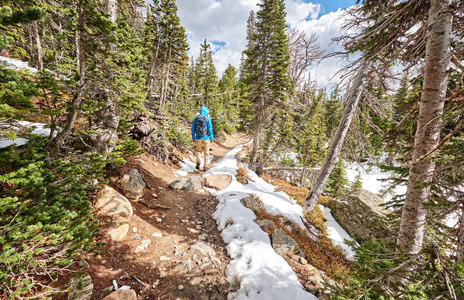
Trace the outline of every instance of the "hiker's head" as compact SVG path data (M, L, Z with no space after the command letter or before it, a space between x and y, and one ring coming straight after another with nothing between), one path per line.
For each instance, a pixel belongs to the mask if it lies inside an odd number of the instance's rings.
M207 107L203 106L202 108L201 106L200 112L200 116L204 116L208 115L209 112Z

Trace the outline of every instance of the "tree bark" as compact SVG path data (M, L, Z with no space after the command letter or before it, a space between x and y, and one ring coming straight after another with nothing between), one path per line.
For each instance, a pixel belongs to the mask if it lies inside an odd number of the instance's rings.
M80 105L84 97L86 80L85 48L84 33L85 29L83 8L80 0L77 8L78 14L78 31L76 35L76 44L77 60L79 71L79 87L74 98L71 103L67 109L68 114L66 120L64 128L51 140L49 144L49 148L54 149L60 148L64 142L64 140L68 137L72 130L80 108Z
M38 21L34 21L32 24L33 32L36 45L37 57L37 69L40 71L44 70L43 69L42 49L41 41L38 29Z
M369 65L368 63L363 61L356 74L353 81L353 84L348 94L345 108L340 122L331 144L329 148L323 164L314 183L311 188L305 200L302 204L303 209L305 213L312 211L319 200L319 198L334 167L336 160L340 153L345 138L356 110L360 97L364 80L366 77Z
M109 19L112 23L116 23L117 19L118 1L116 0L107 0L106 11L109 16Z
M424 226L426 222L426 210L422 205L427 202L430 194L430 186L435 168L435 164L431 159L421 160L422 157L434 149L439 144L443 111L448 81L448 71L451 56L450 49L450 43L452 23L452 16L450 8L451 0L431 0L431 6L429 10L429 22L425 61L424 78L421 101L419 105L419 114L412 155L412 164L409 175L405 203L403 209L397 243L408 254L417 254L421 250L424 236Z
M457 262L461 262L460 263L464 262L464 204L462 204L461 207L461 215L458 229L457 240L457 251L456 249Z

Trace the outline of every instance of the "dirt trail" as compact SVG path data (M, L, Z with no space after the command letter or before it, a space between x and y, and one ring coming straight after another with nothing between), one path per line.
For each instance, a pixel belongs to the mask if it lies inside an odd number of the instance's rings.
M101 299L108 293L103 290L111 286L114 278L119 285L127 285L136 291L139 299L226 299L229 289L229 285L225 277L225 269L230 260L226 253L225 247L214 220L211 216L217 205L216 199L203 189L191 192L171 190L168 183L178 179L172 169L154 160L148 154L142 154L139 159L130 162L121 169L110 171L110 185L119 190L119 179L129 167L142 169L144 178L148 185L143 201L150 204L165 207L170 209L153 209L140 202L132 201L134 215L130 222L129 232L122 242L113 242L104 235L104 229L98 238L108 244L103 248L105 252L98 256L86 259L90 266L89 271L94 283L93 299ZM236 146L247 141L243 136L229 136L225 144L215 143L211 144L211 154L215 156L212 165ZM137 247L147 242L151 241L143 251L136 251ZM110 225L103 222L103 228Z

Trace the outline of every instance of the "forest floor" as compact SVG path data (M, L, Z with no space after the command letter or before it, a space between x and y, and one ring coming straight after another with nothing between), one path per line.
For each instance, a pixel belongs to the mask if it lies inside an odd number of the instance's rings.
M109 293L105 290L116 280L119 286L126 285L135 290L139 299L226 299L229 291L229 284L226 279L225 270L230 261L224 244L212 215L217 205L217 200L204 189L189 192L170 189L169 184L178 178L173 168L158 162L146 153L131 161L121 169L109 171L109 185L120 191L119 180L128 169L135 168L141 170L147 185L143 202L158 206L153 209L139 201L132 201L134 214L129 224L129 234L120 242L113 242L105 234L105 229L111 225L102 220L102 230L96 240L107 244L100 249L102 253L95 257L87 257L86 261L90 266L87 270L93 280L94 288L92 299L102 299ZM224 144L212 143L210 152L214 157L211 166L215 163L234 147L247 141L245 136L228 136ZM143 251L136 248L149 242ZM188 175L201 176L203 172L195 172Z

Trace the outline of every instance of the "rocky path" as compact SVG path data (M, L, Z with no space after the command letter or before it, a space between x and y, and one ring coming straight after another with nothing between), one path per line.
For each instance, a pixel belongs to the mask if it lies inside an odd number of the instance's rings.
M169 189L169 183L178 178L172 169L155 161L145 153L138 160L129 162L123 169L110 171L110 186L120 191L120 178L128 169L135 168L139 169L147 185L144 196L137 201L131 200L133 215L128 224L129 230L126 236L119 242L112 241L106 234L111 224L103 221L103 229L99 236L99 240L108 244L102 248L102 253L96 257L86 258L87 265L82 266L91 275L94 287L91 299L102 299L109 293L115 279L118 286L127 285L137 293L137 299L226 299L229 289L229 285L225 278L225 269L229 262L223 243L215 222L211 216L217 205L216 199L203 189L189 192ZM229 137L225 144L212 143L213 164L235 146L247 141L239 137Z

